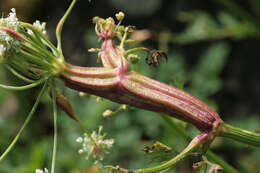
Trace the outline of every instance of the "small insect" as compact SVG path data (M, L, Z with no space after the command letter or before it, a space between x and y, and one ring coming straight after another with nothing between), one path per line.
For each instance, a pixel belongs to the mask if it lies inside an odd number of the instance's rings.
M147 61L145 62L149 65L152 65L156 67L157 65L158 67L159 62L159 60L158 62L159 57L165 58L166 59L166 63L168 58L166 52L161 50L148 50L147 52L147 56L145 60ZM151 57L151 59L148 58Z

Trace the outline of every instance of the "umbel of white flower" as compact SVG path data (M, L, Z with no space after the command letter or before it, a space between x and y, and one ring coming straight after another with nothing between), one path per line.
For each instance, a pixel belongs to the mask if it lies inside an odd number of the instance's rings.
M11 36L9 32L8 34L5 30L2 30L0 29L0 64L6 57L14 55L12 54L20 51L21 42L22 41L18 39ZM8 28L11 29L11 30L19 33L19 31L22 29L18 27L20 26L19 21L16 15L16 12L14 8L12 8L11 11L8 16L4 18L5 17L0 18L0 28ZM46 35L46 31L45 29L46 23L41 23L38 20L33 23L34 28L43 34ZM27 32L28 33L32 35L33 33L30 29L26 28Z
M107 134L102 134L102 130L103 128L104 127L100 126L99 127L98 133L95 131L94 130L90 136L85 133L84 136L85 137L78 137L76 140L77 142L82 144L82 148L78 150L79 154L85 153L87 154L86 159L87 159L91 156L97 161L102 161L104 157L105 154L109 153L107 150L112 147L113 143L114 143L114 139L104 139L106 135Z

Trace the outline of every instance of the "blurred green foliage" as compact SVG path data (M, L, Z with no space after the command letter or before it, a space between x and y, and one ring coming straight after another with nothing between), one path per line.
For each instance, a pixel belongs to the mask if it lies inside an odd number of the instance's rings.
M96 15L105 16L112 16L121 9L125 10L127 17L126 25L136 25L139 29L146 28L153 33L166 31L170 33L168 41L164 44L168 45L168 64L162 58L157 68L152 67L145 64L145 54L140 53L141 58L138 69L142 73L161 81L181 88L200 98L221 114L224 120L243 128L253 130L260 130L259 107L260 96L259 85L259 35L260 4L258 0L251 0L247 2L236 2L229 0L222 0L211 2L194 2L178 0L174 1L167 1L153 0L151 4L144 0L132 1L120 1L112 0L108 1L96 0L91 3L80 1L70 17L63 33L63 45L68 61L85 66L96 66L96 55L87 53L87 48L100 46L94 33L91 18ZM71 101L74 109L82 121L90 129L95 130L102 124L109 138L115 138L115 145L105 159L104 164L118 164L123 167L134 168L146 167L158 164L157 162L151 162L152 157L143 153L144 146L150 145L157 140L179 151L187 144L158 114L133 108L128 109L108 118L103 118L102 113L107 109L117 110L119 105L106 100L96 101L96 97L80 98L77 92L66 88L65 89L61 81L58 85L60 89ZM37 168L51 167L52 138L53 132L50 99L46 94L33 119L12 152L8 156L0 165L0 173L31 173ZM8 92L0 89L0 151L3 152L17 132L29 111L40 88L24 92ZM76 170L87 171L92 166L93 160L85 160L84 156L78 154L79 144L74 140L83 133L77 124L62 112L59 112L58 122L59 128L57 163L57 172L79 173ZM39 19L48 22L50 37L54 39L54 27L58 20L65 10L70 1L62 1L40 0L36 1L24 0L31 5L23 5L18 1L1 0L0 9L7 10L4 14L8 13L7 7L17 7L18 17L22 13L30 22ZM224 141L220 138L213 143L212 148L227 161L243 172L256 173L260 172L260 151L228 140ZM192 162L195 158L191 156L169 172L191 172ZM0 69L0 83L22 84L4 70ZM138 44L151 48L158 48L158 38L152 38L147 41ZM187 129L189 135L195 135L198 131L193 127L177 120L173 120ZM140 9L140 3L145 4L145 9Z

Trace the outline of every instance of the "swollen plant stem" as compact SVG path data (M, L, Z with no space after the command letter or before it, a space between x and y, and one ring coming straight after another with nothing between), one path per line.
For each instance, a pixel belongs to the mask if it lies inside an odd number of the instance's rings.
M54 136L53 147L52 160L51 169L51 173L54 173L55 167L56 156L57 150L57 132L58 134L57 129L57 109L56 100L55 83L55 79L53 79L49 82L51 83L52 97L53 112L54 126Z
M1 162L2 160L10 151L14 146L18 140L20 136L24 129L30 121L35 112L41 98L46 89L47 83L46 81L38 96L30 112L22 126L18 133L11 143L1 156L0 159Z
M219 135L223 137L227 137L234 140L244 143L244 144L248 144L256 147L260 147L260 134L258 133L253 132L249 131L236 127L230 125L225 123L224 122L221 131Z

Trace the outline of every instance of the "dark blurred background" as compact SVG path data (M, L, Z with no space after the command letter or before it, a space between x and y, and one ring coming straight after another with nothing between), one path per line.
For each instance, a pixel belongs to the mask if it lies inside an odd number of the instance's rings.
M92 17L96 16L105 17L114 16L116 12L123 11L126 15L123 24L136 26L137 32L133 33L131 37L141 41L129 47L144 46L151 49L161 49L168 52L168 63L161 59L159 66L155 68L145 64L145 53L140 53L140 72L158 80L179 87L183 86L184 90L198 97L207 103L220 114L223 120L236 126L255 131L260 131L260 77L260 59L259 55L260 37L260 0L241 1L243 0L222 0L196 1L184 0L94 0L90 3L86 0L79 0L66 22L62 33L63 51L68 62L83 66L100 66L96 62L97 55L86 51L92 47L100 47L92 22ZM172 130L158 114L132 108L109 118L103 118L101 113L108 109L116 110L119 105L103 100L97 103L95 97L85 98L79 98L78 93L64 87L60 81L58 88L72 100L73 106L81 119L90 129L96 129L102 124L109 138L115 138L115 145L104 161L105 164L118 164L124 167L133 168L147 167L156 164L151 162L151 157L144 154L142 150L144 146L150 145L153 141L158 140L179 151L187 144L177 133ZM37 168L50 167L53 129L50 100L47 93L32 120L14 149L0 165L0 173L26 173L33 172ZM35 89L25 92L8 92L0 89L0 149L2 153L17 132L31 108L40 89ZM7 15L11 8L15 8L19 19L31 23L37 20L47 22L47 30L50 38L55 44L55 26L71 2L70 0L57 1L49 0L0 0L0 7L3 17ZM77 153L80 145L74 141L78 136L82 136L82 132L78 126L62 112L59 112L59 139L57 161L57 172L68 172L73 173L88 172L94 160L85 161L84 156ZM260 173L260 151L236 142L219 138L212 145L212 150L242 172L251 173ZM192 172L191 166L197 158L191 156L169 172L187 173ZM0 67L0 83L18 84L22 83ZM193 135L197 133L195 128L188 126L189 133Z

